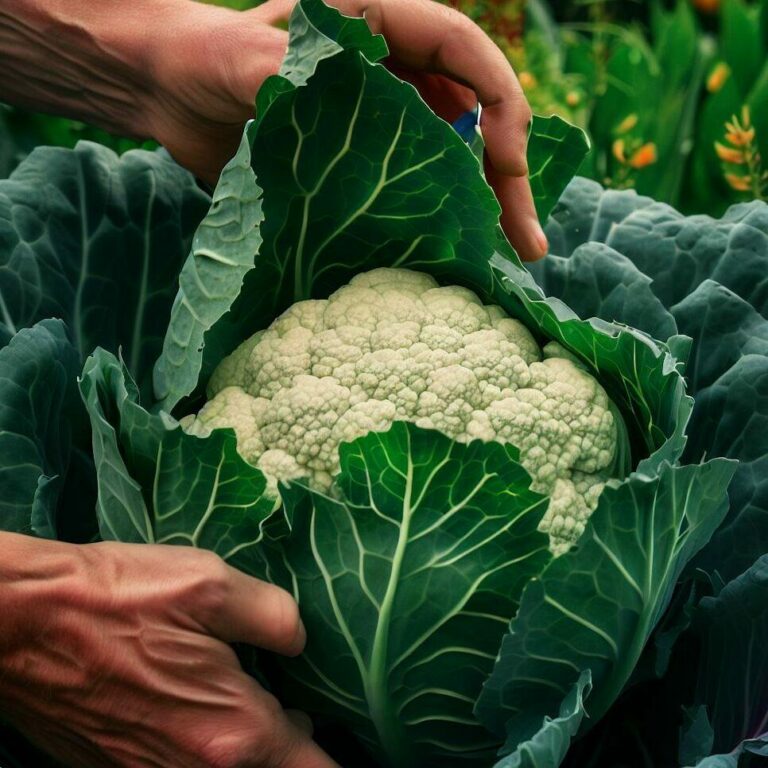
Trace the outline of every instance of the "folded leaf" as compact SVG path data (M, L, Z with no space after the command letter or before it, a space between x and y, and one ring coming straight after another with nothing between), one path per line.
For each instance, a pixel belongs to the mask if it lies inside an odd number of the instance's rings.
M688 561L698 552L724 518L728 505L723 493L735 469L735 463L717 459L704 465L680 467L663 465L658 476L631 475L624 483L607 486L577 548L554 560L538 580L532 581L524 592L520 609L504 639L494 671L485 685L476 709L478 716L493 732L506 735L508 745L530 739L541 725L541 711L555 716L583 670L590 669L594 688L586 703L592 723L598 720L618 696L630 676L651 633L670 600L675 581Z

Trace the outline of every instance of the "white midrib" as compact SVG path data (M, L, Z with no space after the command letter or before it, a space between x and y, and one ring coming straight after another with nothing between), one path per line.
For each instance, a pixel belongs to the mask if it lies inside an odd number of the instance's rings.
M412 501L413 467L409 452L403 508L403 516L386 591L382 602L372 648L368 679L366 680L365 691L371 717L379 736L379 742L388 753L391 765L406 768L409 764L409 757L403 741L403 731L397 722L397 715L388 694L387 675L387 665L389 638L393 608L409 538L410 526L413 513Z
M156 196L156 182L154 174L149 174L151 188L147 202L144 225L144 243L141 268L141 274L139 284L139 292L136 303L135 317L131 341L129 370L134 377L138 376L138 367L140 359L140 350L143 333L143 327L148 288L148 276L150 256L150 235L154 201Z
M83 358L86 354L83 330L83 320L82 311L83 295L89 269L91 241L85 194L85 180L82 167L82 162L78 159L77 165L78 185L78 201L81 214L80 220L81 224L81 262L75 294L73 312L73 322L76 345L79 353Z

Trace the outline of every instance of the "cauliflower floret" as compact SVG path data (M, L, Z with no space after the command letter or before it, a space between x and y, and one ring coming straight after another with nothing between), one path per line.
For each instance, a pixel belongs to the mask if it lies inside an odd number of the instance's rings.
M289 481L303 476L316 488L329 491L339 468L339 444L388 427L396 420L407 420L465 443L474 439L512 443L519 449L521 462L532 478L532 488L550 498L540 529L548 533L553 553L564 552L579 538L609 476L618 438L616 418L607 394L579 360L554 341L541 350L528 328L496 306L485 306L472 291L459 287L440 287L431 276L407 270L383 268L360 274L325 300L301 301L282 314L269 328L249 338L218 366L208 386L211 399L195 418L183 420L185 430L203 436L215 427L234 427L241 456L263 470L274 494L277 480Z
M260 342L263 335L262 331L258 332L242 343L226 358L220 363L213 373L208 383L207 394L210 399L227 387L239 387L247 391L252 381L254 373L250 361L252 352Z
M223 388L213 399L207 402L191 423L183 425L188 433L206 437L214 428L229 427L234 429L237 439L238 451L245 460L254 464L267 448L261 438L260 425L270 406L270 401L264 397L254 398L237 386Z

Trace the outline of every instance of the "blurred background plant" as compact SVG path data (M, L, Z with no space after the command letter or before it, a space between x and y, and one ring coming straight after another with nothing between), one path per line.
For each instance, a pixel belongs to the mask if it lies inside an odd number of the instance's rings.
M443 0L471 16L494 38L513 64L535 113L556 114L587 130L593 147L579 172L615 189L631 188L688 212L704 212L719 216L730 203L768 196L765 160L768 155L768 0L530 0ZM137 143L114 137L79 123L0 107L0 178L6 175L37 144L72 146L81 138L99 141L121 152ZM243 10L258 5L260 0L206 0Z
M580 172L611 188L631 188L688 212L722 213L734 201L766 197L766 172L761 157L768 157L768 0L575 0L549 3L545 0L519 0L509 12L512 19L523 17L523 33L509 36L502 46L511 60L535 112L558 114L588 131L593 147ZM475 2L458 0L457 7L475 6ZM498 41L502 27L489 30Z

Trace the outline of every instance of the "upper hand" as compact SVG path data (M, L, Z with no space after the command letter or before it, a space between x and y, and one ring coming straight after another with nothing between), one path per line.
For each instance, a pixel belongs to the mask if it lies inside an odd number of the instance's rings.
M295 602L288 593L229 568L213 554L189 548L108 543L77 546L4 534L4 567L18 563L9 599L3 602L3 630L13 638L0 644L0 712L29 738L65 764L82 768L212 768L339 768L313 742L298 718L285 713L274 698L243 672L228 642L245 642L291 656L301 652L305 638Z
M388 64L399 76L412 82L439 116L451 121L480 102L483 106L481 124L486 147L486 178L494 189L502 207L501 225L522 258L531 261L544 255L548 244L537 218L527 174L526 149L531 112L515 74L500 49L467 16L431 0L330 0L344 15L364 16L374 32L383 34L392 53ZM159 26L174 30L170 44L160 38L153 57L154 88L149 97L148 133L167 147L176 160L209 183L215 183L222 168L236 150L245 121L253 116L254 97L265 78L278 71L287 45L287 34L273 25L287 18L296 0L270 0L254 10L241 13L187 1L171 7L174 15Z

